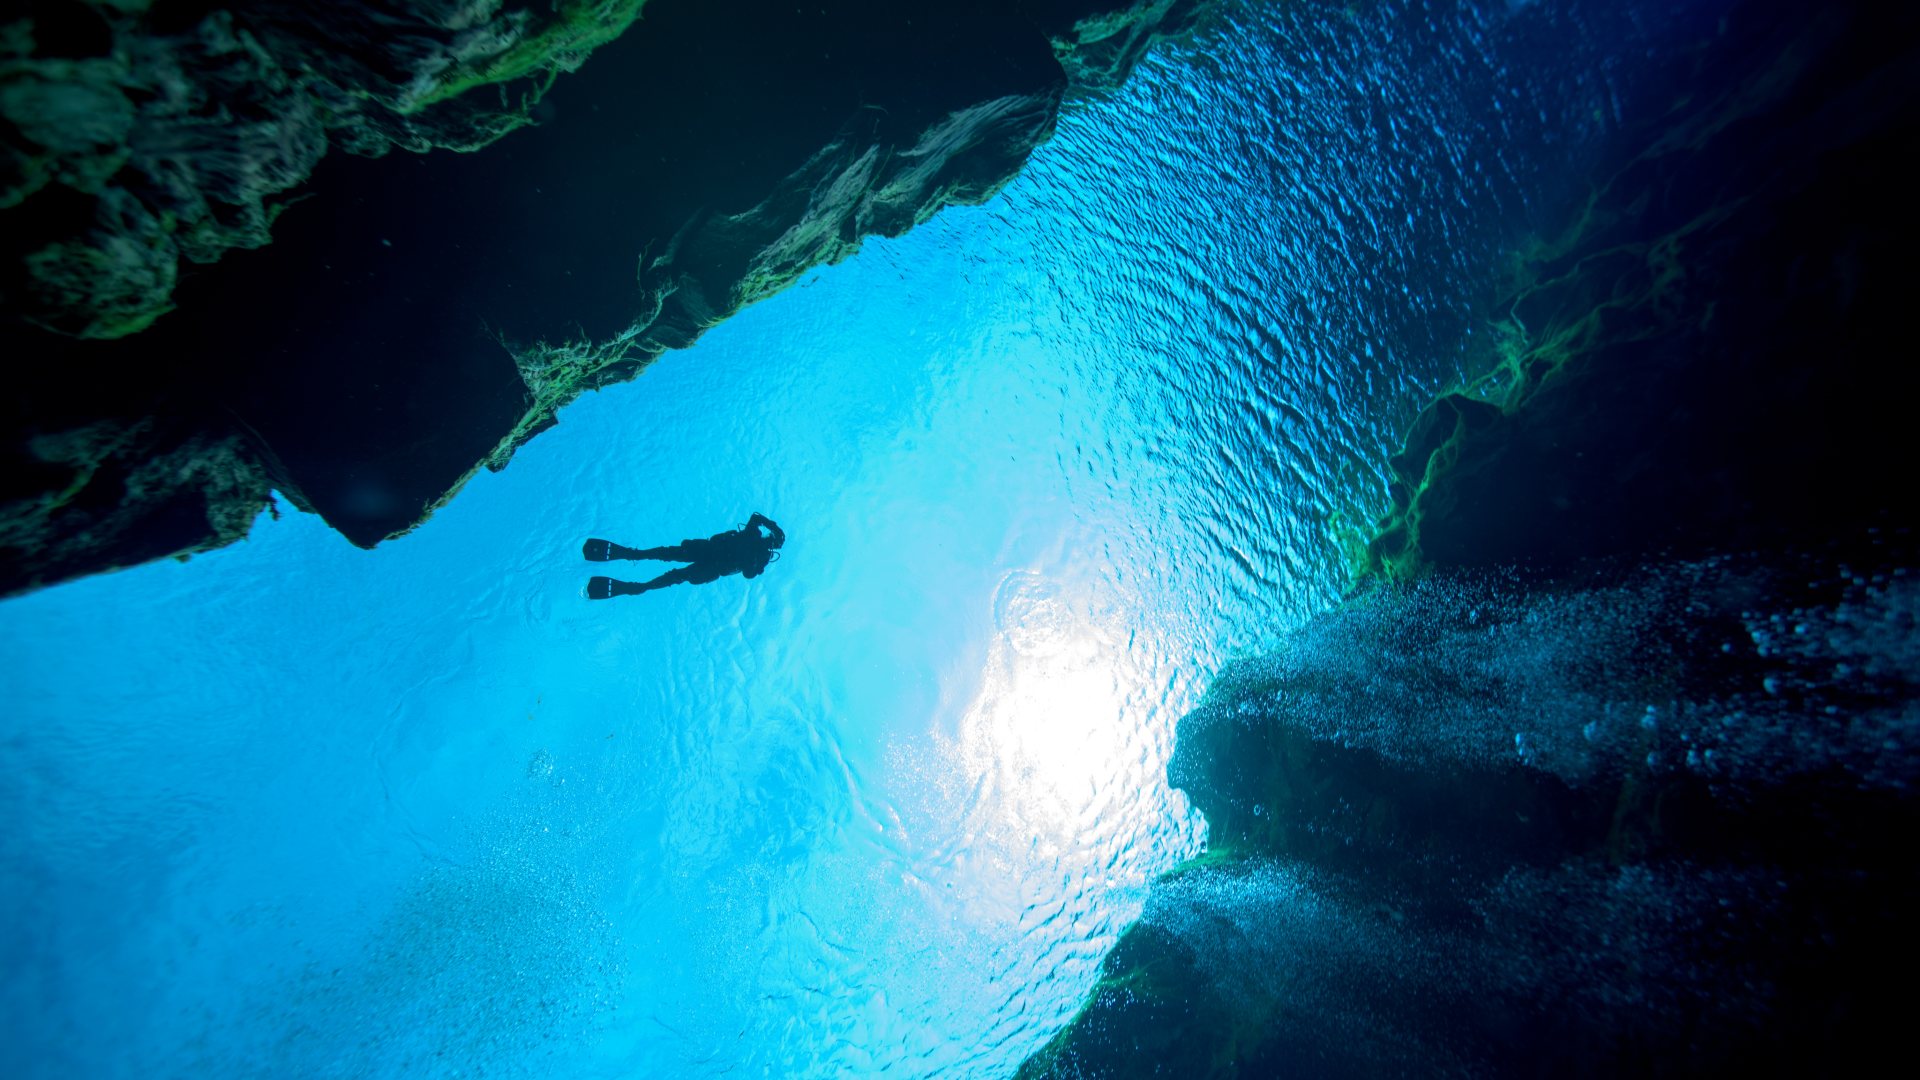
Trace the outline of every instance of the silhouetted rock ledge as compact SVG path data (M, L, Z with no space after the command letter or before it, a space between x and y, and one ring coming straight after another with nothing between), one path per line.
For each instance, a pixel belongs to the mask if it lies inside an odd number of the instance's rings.
M865 235L896 235L948 205L984 201L1016 174L1072 93L1117 84L1156 38L1190 29L1207 0L997 0L961 5L872 0L785 5L729 0L421 0L316 4L283 0L31 0L0 23L0 344L20 381L10 389L0 470L0 595L241 538L273 488L366 547L414 527L482 465L498 468L577 393L627 378L741 307L856 249Z
M1207 817L1210 851L1154 883L1141 919L1120 938L1080 1014L1020 1071L1023 1077L1689 1076L1864 1071L1905 1045L1903 984L1920 955L1920 870L1910 852L1920 821L1920 599L1903 396L1890 390L1887 356L1903 355L1916 210L1897 177L1920 126L1920 16L1869 4L1810 5L1793 14L1759 1L1737 10L1668 100L1681 103L1631 142L1564 237L1524 253L1495 313L1505 320L1498 371L1428 408L1393 461L1393 508L1361 551L1356 590L1266 656L1231 663L1180 726L1168 776Z

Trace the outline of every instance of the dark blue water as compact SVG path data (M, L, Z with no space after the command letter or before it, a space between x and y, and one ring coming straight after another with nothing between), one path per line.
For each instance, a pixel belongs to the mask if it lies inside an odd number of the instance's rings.
M1174 725L1225 659L1257 650L1332 602L1345 582L1335 519L1368 520L1384 507L1384 464L1415 409L1491 362L1481 305L1507 251L1585 190L1585 169L1712 6L1533 3L1238 4L1196 41L1163 45L1118 94L1076 103L1024 175L986 207L956 210L754 307L631 383L579 401L499 475L483 475L415 534L363 553L303 514L261 520L247 543L193 560L82 581L0 605L7 713L0 725L0 1007L10 1075L1005 1075L1071 1016L1154 876L1201 849L1206 825L1164 781ZM729 528L760 509L792 537L768 575L593 606L581 600L583 535L654 544Z

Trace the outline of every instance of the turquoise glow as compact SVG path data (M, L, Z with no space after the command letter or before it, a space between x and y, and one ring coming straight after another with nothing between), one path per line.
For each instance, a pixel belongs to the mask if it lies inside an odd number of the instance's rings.
M1200 849L1205 826L1164 783L1174 724L1218 666L1326 606L1342 584L1328 517L1381 509L1384 460L1414 408L1480 357L1473 307L1499 248L1523 233L1609 123L1630 80L1594 60L1642 29L1542 3L1430 16L1395 5L1243 5L1197 43L1163 48L1120 94L1076 106L1025 175L987 207L954 211L750 309L632 383L580 400L499 475L484 475L412 536L363 553L303 514L262 520L247 543L200 558L76 582L0 606L0 648L13 707L4 727L0 1004L27 1075L704 1075L1005 1074L1068 1019L1153 876ZM593 605L579 598L581 537L660 544L733 526L760 509L787 529L786 555L765 576Z

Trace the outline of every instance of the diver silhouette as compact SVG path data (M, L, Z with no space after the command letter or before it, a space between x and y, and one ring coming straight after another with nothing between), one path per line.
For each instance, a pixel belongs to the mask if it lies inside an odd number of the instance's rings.
M680 583L703 584L734 573L753 579L778 557L778 549L784 544L785 534L775 522L756 511L742 527L703 539L688 539L676 545L635 550L598 538L585 540L582 555L589 561L634 560L658 560L690 563L645 582L628 582L604 576L593 576L586 588L587 599L600 600L625 595L634 595Z

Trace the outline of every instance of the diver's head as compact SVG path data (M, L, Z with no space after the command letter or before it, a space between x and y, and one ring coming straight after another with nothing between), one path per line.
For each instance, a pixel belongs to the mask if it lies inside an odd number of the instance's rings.
M784 536L776 534L768 537L767 539L769 550L778 550L783 546L784 540Z

